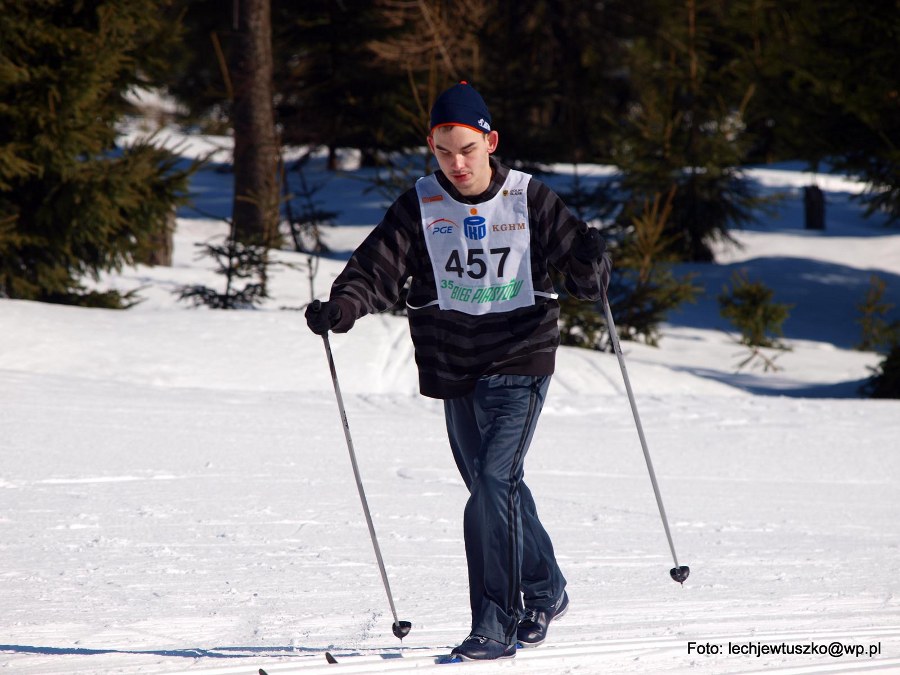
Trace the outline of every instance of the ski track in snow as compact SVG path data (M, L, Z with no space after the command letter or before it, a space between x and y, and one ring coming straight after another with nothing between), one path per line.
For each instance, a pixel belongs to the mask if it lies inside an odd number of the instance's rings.
M520 650L514 659L490 663L441 664L436 661L448 653L449 648L399 648L380 650L257 648L226 647L208 650L184 650L182 654L161 652L157 655L198 660L181 670L156 670L152 667L141 672L196 673L203 675L250 675L262 670L268 675L310 675L332 673L391 673L413 670L419 672L446 673L458 668L485 673L527 672L540 674L561 673L662 673L692 670L726 673L776 673L780 675L811 673L896 672L900 665L900 657L867 656L868 649L895 647L900 641L900 626L878 630L801 632L755 635L751 637L721 633L706 636L702 644L716 644L727 650L727 645L765 645L797 649L815 645L826 649L835 645L852 650L858 648L864 651L862 656L825 656L697 657L686 667L681 657L689 644L686 638L671 636L601 640L560 641L537 649ZM325 658L326 651L336 658L337 664L329 664ZM207 665L217 661L228 665Z
M680 664L673 668L686 646L686 640L672 637L661 637L568 642L545 645L537 649L519 650L515 659L492 663L439 664L435 660L447 654L447 650L404 648L375 652L330 650L338 664L330 664L324 659L325 651L317 653L298 653L288 656L272 654L273 662L260 666L269 675L313 675L317 673L390 673L411 670L439 673L449 668L464 668L486 673L515 672L525 668L529 673L676 672L684 667ZM718 672L741 673L827 673L889 671L900 667L900 658L880 658L867 656L852 659L830 657L831 661L813 659L814 664L794 665L767 657L757 664L751 659L738 659L730 669L721 659L713 659ZM708 637L707 642L724 645L730 642L738 644L774 644L798 647L815 643L825 646L837 642L848 647L891 644L900 638L900 626L892 629L851 633L796 633L773 635L756 635L750 641L741 636L718 634ZM252 671L244 665L230 665L193 671L207 675L241 675ZM241 650L225 650L223 654L236 656ZM261 656L247 649L248 658Z
M573 597L572 612L555 626L549 644L512 662L453 666L430 663L435 649L446 652L465 635L468 618L459 516L466 496L446 450L440 408L405 395L355 394L347 397L348 416L400 617L414 623L399 660L397 646L359 505L334 402L323 394L178 389L7 372L14 386L0 392L0 422L18 431L4 439L19 465L3 468L0 504L5 612L0 667L16 673L255 673L260 666L270 672L393 672L401 669L476 668L483 672L845 672L852 669L900 667L896 493L900 464L894 449L900 428L896 402L796 400L742 396L643 400L646 426L681 561L693 570L684 588L669 581L665 542L634 431L622 397L555 395L561 410L547 407L525 471L551 532ZM882 658L689 656L688 641L830 641L882 642ZM324 651L370 654L335 665L325 664ZM824 446L854 448L853 454L818 452ZM48 433L65 433L65 443L48 442Z

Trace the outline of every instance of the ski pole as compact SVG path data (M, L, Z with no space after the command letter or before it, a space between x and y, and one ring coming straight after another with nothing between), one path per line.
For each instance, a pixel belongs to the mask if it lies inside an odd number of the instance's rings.
M327 332L322 335L334 389L350 459L359 495L384 586L394 621L392 627L393 634L401 640L408 634L411 628L411 623L407 621L399 621L391 591L386 571L363 486L359 469L350 433L348 421L337 377L335 365ZM321 303L318 299L312 303L312 311L317 312L321 310Z
M669 571L672 579L682 584L688 578L690 571L689 566L679 566L675 549L660 491L652 463L626 367L624 358L613 319L606 291L602 281L599 269L599 265L595 260L594 269L597 282L601 292L603 308L610 335L610 339L618 359L624 382L653 489L664 528L675 566Z

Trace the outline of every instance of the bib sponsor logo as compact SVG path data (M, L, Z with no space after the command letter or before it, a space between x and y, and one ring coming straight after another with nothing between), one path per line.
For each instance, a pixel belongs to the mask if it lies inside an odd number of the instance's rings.
M492 232L509 232L526 229L526 225L523 221L522 223L508 223L496 224L492 225Z
M431 203L436 202L443 201L443 195L436 195L432 196L426 196L422 198L422 203Z
M454 228L457 224L451 220L446 218L438 218L429 224L427 228L431 233L432 235L443 234L453 234Z
M487 234L486 218L477 215L477 209L472 208L471 211L472 215L464 219L463 223L465 235L468 239L475 240L482 240Z

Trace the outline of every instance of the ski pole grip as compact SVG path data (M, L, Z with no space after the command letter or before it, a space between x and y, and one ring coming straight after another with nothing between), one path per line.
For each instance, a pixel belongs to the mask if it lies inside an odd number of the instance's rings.
M319 299L315 299L311 304L311 311L317 313L322 310L321 309L322 304Z

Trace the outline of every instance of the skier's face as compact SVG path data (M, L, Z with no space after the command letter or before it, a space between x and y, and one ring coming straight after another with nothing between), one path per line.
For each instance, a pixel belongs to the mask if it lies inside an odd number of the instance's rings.
M468 127L454 125L436 128L428 140L429 146L436 157L442 171L462 195L475 196L484 192L489 186L492 174L488 156L496 150L499 136L495 130L487 134Z

